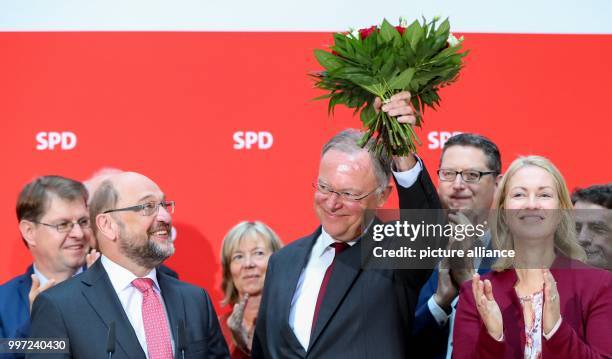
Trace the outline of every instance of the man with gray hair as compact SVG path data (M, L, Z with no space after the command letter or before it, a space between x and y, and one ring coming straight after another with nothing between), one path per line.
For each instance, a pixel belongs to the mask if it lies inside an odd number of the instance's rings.
M252 358L404 358L409 352L408 343L418 291L432 271L426 270L403 270L361 268L362 231L369 225L365 217L366 210L382 207L390 193L391 159L376 156L370 150L372 141L362 148L357 145L363 133L353 130L345 130L336 135L323 147L317 180L314 184L314 210L321 224L313 233L288 245L270 257L253 343ZM397 181L402 181L398 189L401 198L412 184L410 191L432 194L415 201L412 208L436 208L439 203L430 179L414 156L392 160L400 172L395 175ZM414 121L413 110L409 106L409 93L395 95L382 109L391 115L409 117L408 121Z
M97 237L101 256L84 274L40 294L33 306L31 335L35 337L68 338L71 357L102 358L156 358L171 359L176 357L196 356L206 358L227 358L229 354L210 298L204 290L180 281L157 270L157 266L174 253L174 245L170 233L174 202L166 200L165 195L153 181L139 173L123 172L111 176L103 182L94 194L90 206L90 216L94 222L94 233Z
M113 176L125 172L117 168L109 167L103 167L95 172L91 177L83 182L84 185L90 195L90 201L93 197L93 195L100 186L100 185ZM91 245L91 250L87 257L87 266L90 267L98 259L100 255L96 236L91 236L90 247ZM163 264L160 264L157 269L162 272L178 279L178 273ZM171 235L173 242L176 238L176 231L173 226L171 229Z

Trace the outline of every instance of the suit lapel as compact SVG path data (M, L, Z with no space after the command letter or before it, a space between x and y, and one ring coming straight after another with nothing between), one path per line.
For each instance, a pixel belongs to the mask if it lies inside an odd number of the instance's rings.
M292 257L288 259L288 263L294 263L286 273L279 273L283 277L283 281L290 290L283 291L284 296L279 299L279 306L284 319L284 328L280 331L286 340L304 356L306 353L289 324L289 319L292 300L295 294L301 273L307 264L310 254L315 243L321 232L321 226L314 233L298 244L299 248L294 253Z
M361 270L361 250L362 240L358 240L357 243L350 248L339 254L335 261L329 282L319 311L316 325L313 333L311 333L310 347L311 349L327 324L340 305L346 294L349 291Z
M29 319L30 313L29 294L30 288L31 290L32 282L31 275L34 273L32 264L30 265L20 281L18 289L20 300L22 304L26 309Z
M115 322L116 330L116 341L123 350L127 357L145 358L145 354L134 331L105 270L101 263L101 260L97 260L94 265L81 276L82 288L82 293L93 309L108 328L111 322Z
M161 294L163 298L168 316L172 335L176 348L177 344L178 326L180 321L184 321L186 329L188 327L186 322L185 307L181 292L172 287L172 280L168 275L161 273L158 269L157 274L158 282L160 286ZM189 338L189 333L185 333L187 338ZM183 345L187 345L187 343L183 343ZM174 352L178 354L178 350Z

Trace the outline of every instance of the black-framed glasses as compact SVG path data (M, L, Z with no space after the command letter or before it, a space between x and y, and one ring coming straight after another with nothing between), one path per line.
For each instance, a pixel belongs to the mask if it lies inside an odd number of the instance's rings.
M336 194L340 198L343 200L354 201L359 201L366 198L380 189L380 186L371 191L365 194L360 194L354 193L347 191L336 191L331 187L322 183L318 182L312 184L314 189L315 189L319 192L324 195Z
M491 174L496 175L499 173L496 171L488 171L468 170L458 171L447 169L437 169L438 176L441 181L451 182L455 180L457 175L460 175L463 181L467 183L478 183L482 176Z
M170 214L174 213L175 201L169 201L153 202L153 201L138 205L122 208L106 210L107 211L101 212L104 214L121 211L128 211L139 212L143 216L148 216L153 215L158 213L160 206L164 208Z
M44 225L55 229L60 233L69 233L73 229L75 225L79 225L81 229L86 229L90 228L91 224L90 220L87 216L76 221L68 221L62 222L58 224L51 224L35 221L31 221L34 223Z

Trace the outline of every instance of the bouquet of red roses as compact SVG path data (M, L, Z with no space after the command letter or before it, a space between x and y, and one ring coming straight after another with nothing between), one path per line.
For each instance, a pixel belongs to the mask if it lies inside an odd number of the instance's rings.
M335 33L331 51L315 50L316 59L326 70L312 74L316 82L315 86L330 92L316 99L329 99L328 109L331 114L336 105L343 104L360 112L360 118L367 130L360 143L363 147L371 137L375 137L375 150L378 155L384 151L391 155L404 156L416 150L415 142L420 143L411 126L397 122L382 111L375 111L374 101L377 96L385 102L393 95L402 91L409 91L412 95L411 102L416 111L416 126L421 126L422 116L426 106L434 109L439 103L438 89L456 80L463 65L463 58L468 52L460 52L463 39L456 39L450 32L450 25L448 19L437 25L438 19L434 18L430 23L424 19L422 23L415 21L407 27L400 18L400 26L393 26L385 19L381 25L346 33Z

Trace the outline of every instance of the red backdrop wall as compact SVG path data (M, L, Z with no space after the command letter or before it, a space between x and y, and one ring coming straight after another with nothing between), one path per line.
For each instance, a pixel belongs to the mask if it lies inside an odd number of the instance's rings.
M140 172L152 178L177 204L174 221L178 233L176 254L167 262L186 280L207 288L217 303L221 300L219 256L221 239L230 227L244 219L260 219L275 229L286 243L312 231L318 223L313 213L311 181L316 178L320 147L335 131L361 125L348 111L338 110L334 119L327 116L325 102L310 101L319 94L306 74L319 68L311 51L331 43L330 33L239 33L185 32L179 33L131 32L31 33L0 33L0 125L4 146L2 185L0 189L0 225L7 230L0 251L0 283L24 271L31 259L19 236L14 209L17 194L24 184L39 175L58 174L83 180L105 165ZM518 155L537 154L549 157L560 168L571 188L610 181L612 173L607 161L612 154L610 147L609 85L612 81L612 35L517 35L465 33L465 47L471 50L458 83L441 91L442 107L436 112L426 112L424 129L417 131L424 143L418 152L432 170L436 168L440 150L433 139L443 132L477 132L492 138L502 149L504 168ZM270 132L274 142L269 149L235 149L234 135L238 131ZM72 132L77 141L73 149L38 149L40 132ZM398 205L393 197L388 206Z

